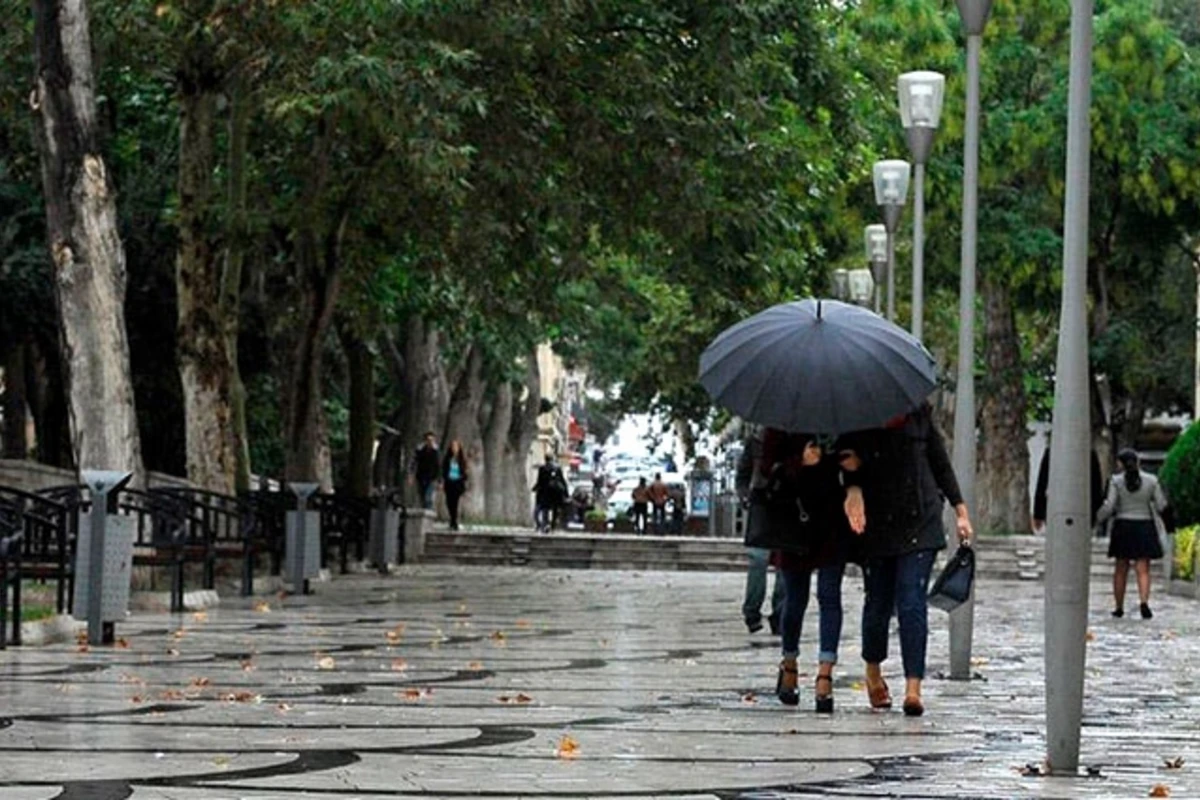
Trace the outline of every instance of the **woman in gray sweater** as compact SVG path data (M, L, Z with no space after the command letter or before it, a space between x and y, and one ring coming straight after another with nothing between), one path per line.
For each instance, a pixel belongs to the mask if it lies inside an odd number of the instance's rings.
M1159 516L1168 503L1155 476L1141 471L1137 452L1126 448L1117 455L1123 471L1110 479L1105 501L1097 516L1100 523L1115 515L1110 538L1108 557L1116 559L1113 581L1115 609L1112 613L1117 618L1124 616L1124 602L1128 573L1131 562L1135 564L1140 601L1140 612L1143 619L1150 619L1153 615L1149 605L1150 585L1150 561L1164 556L1159 531Z

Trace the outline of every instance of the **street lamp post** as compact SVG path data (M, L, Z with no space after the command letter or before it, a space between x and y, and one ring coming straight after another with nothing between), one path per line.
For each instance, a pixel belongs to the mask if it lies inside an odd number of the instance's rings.
M975 328L979 129L980 121L980 66L983 32L991 8L991 0L957 0L967 42L966 108L964 134L962 232L958 352L953 449L953 464L964 500L971 514L975 512L976 436L976 410L974 372L974 340ZM950 615L950 678L957 680L970 680L974 611L974 595Z
M1047 759L1054 773L1073 774L1078 770L1082 719L1091 548L1089 490L1090 412L1088 378L1087 289L1090 130L1089 121L1093 12L1093 0L1072 0L1064 226L1063 284L1055 382L1055 394L1049 480L1054 489L1049 498L1046 539L1045 612L1044 642L1046 687Z
M887 241L888 237L886 227L881 224L866 225L864 232L867 260L871 267L874 284L874 311L879 315L882 311L881 297L883 284L886 278L887 264Z
M884 160L875 163L873 169L873 179L876 203L883 208L887 240L887 319L895 321L895 235L906 199L910 180L910 164L902 160Z
M930 154L935 133L939 124L944 95L945 79L943 75L928 70L903 73L898 80L899 105L901 117L914 167L913 267L911 332L919 341L923 335L923 298L924 198L925 167Z

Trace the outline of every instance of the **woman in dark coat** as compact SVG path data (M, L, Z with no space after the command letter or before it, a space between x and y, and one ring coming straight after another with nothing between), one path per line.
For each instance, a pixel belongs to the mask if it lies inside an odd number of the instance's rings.
M454 440L450 444L442 466L442 477L451 530L455 531L459 530L459 509L461 498L466 491L468 478L468 462L459 440Z
M769 429L765 435L758 469L764 478L773 474L794 492L797 503L796 548L778 551L776 564L785 586L785 597L781 618L782 657L777 684L777 696L786 706L799 704L797 662L802 623L809 599L812 575L816 571L819 612L819 633L818 670L815 689L815 708L818 713L833 713L833 669L836 664L843 619L841 592L849 530L843 509L844 495L837 464L824 453L813 436L802 434L789 434Z
M872 708L891 708L892 700L880 664L887 658L889 625L893 612L898 618L901 649L906 681L904 712L913 717L924 713L920 690L926 667L928 582L936 553L947 545L942 520L943 503L948 500L955 508L957 533L960 541L968 541L972 534L971 523L941 435L933 421L930 406L926 405L879 428L846 437L840 445L848 483L854 484L847 491L847 513L852 530L862 536L856 544L863 555L866 596L862 622L862 650L866 668L866 687Z

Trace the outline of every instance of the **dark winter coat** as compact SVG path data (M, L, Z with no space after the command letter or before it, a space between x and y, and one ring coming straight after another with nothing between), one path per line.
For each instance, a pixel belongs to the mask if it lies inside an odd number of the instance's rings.
M848 435L839 443L839 449L855 451L862 463L857 472L845 474L846 482L862 486L867 528L857 543L864 557L891 557L928 549L942 549L947 543L941 517L945 501L958 506L963 500L942 436L933 421L931 409L926 404L895 425Z
M436 446L423 445L417 449L414 459L414 469L416 480L424 484L438 480L440 469L440 453Z

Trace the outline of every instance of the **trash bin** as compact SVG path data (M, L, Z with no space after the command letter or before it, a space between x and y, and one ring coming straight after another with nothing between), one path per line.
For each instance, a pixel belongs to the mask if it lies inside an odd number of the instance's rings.
M307 510L308 499L320 486L315 483L290 483L290 487L297 496L297 509L286 513L284 573L294 593L305 594L309 592L308 581L320 575L321 555L321 521L319 512Z

